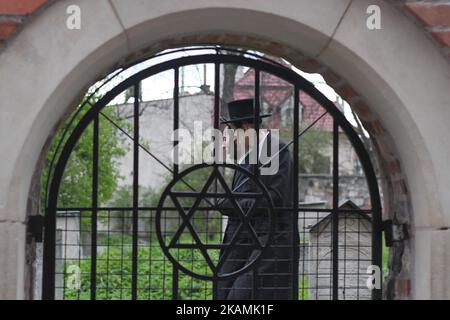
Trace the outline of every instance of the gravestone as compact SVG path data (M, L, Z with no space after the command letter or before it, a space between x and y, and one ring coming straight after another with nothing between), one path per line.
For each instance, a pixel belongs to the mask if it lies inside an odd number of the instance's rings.
M64 299L64 267L65 263L70 263L70 261L79 261L79 259L83 257L83 249L80 242L80 211L58 211L56 219L56 246L55 250L56 258L55 291L55 297L58 301Z
M369 214L353 211L361 209L348 199L340 205L339 209L349 209L349 211L343 211L339 212L338 243L338 298L341 300L351 300L358 299L362 300L371 299L371 291L367 288L366 283L368 277L367 270L368 266L372 264L371 259L371 247L372 223ZM333 269L332 222L332 214L328 214L309 229L309 274L308 278L309 298L322 300L332 298Z

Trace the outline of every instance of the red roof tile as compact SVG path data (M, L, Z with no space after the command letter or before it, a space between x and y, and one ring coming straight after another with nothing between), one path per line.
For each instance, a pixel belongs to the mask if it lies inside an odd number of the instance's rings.
M283 103L293 95L293 86L289 83L269 73L261 73L261 88L260 88L262 100L269 105L272 110ZM234 97L235 100L250 98L254 97L254 93L255 73L254 69L250 69L240 78L235 82ZM317 102L304 92L300 92L300 103L303 107L303 123L307 125L312 122L325 112L325 109ZM333 131L333 119L330 115L326 115L314 127L326 131ZM278 60L288 67L282 60Z

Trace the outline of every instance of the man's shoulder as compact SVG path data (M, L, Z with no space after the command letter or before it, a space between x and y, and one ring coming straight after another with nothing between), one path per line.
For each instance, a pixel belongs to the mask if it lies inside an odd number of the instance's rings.
M287 143L282 140L277 140L279 141L279 145L280 149L285 148L287 145Z
M282 153L284 151L289 152L288 144L284 141L280 139L278 141L279 149Z
M287 146L288 145L285 141L281 140L278 134L276 134L270 133L268 136L268 140L270 140L269 144L270 143L273 147L274 143L276 145L278 145L278 150L284 149L288 149Z

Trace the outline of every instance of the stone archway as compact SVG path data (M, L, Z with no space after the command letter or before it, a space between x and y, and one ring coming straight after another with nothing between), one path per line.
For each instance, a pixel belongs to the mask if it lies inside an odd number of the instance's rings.
M383 30L371 31L365 28L366 9L373 1L334 1L330 3L303 1L291 1L284 6L275 6L270 2L249 1L244 4L236 1L196 1L176 3L127 3L116 1L87 1L57 1L33 20L0 55L0 74L8 76L8 82L0 88L0 95L6 111L2 115L0 128L3 137L15 137L1 141L2 168L0 172L0 210L2 246L1 269L6 272L1 281L1 298L26 298L29 280L25 271L25 220L33 209L39 165L44 146L61 119L73 108L80 94L95 80L116 67L133 63L163 49L189 44L225 44L253 48L286 58L306 71L322 73L330 85L351 104L376 140L387 181L387 216L409 225L413 241L402 242L390 255L396 259L391 287L397 298L419 298L448 297L450 293L445 263L448 259L445 246L450 218L444 209L449 206L450 173L446 169L450 151L446 145L449 98L444 95L450 84L449 65L441 54L416 26L383 1L376 1L383 11ZM65 29L66 9L69 4L78 4L83 13L82 30Z

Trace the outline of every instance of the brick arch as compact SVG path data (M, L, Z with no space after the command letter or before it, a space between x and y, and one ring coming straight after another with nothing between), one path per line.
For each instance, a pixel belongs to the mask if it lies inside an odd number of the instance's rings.
M54 1L42 0L8 0L0 2L0 50L3 43L18 33L24 25L28 22L30 18L41 10L46 10L44 9Z
M24 232L24 220L29 212L24 204L29 196L33 172L46 140L62 116L76 104L77 97L95 80L118 66L131 64L164 49L193 44L219 43L247 47L283 57L305 71L321 73L329 84L352 106L376 140L384 170L388 174L387 193L391 194L388 205L390 217L414 225L408 188L425 193L415 205L414 219L420 218L422 226L433 231L446 226L448 218L442 208L448 201L440 192L436 170L445 178L439 158L450 152L437 152L422 121L420 109L408 109L404 92L408 88L394 80L388 70L362 48L354 47L361 38L344 39L353 23L359 23L364 10L365 1L341 1L331 2L339 8L319 8L315 2L299 0L289 2L285 8L251 0L245 3L234 4L227 8L219 1L211 0L206 7L203 1L193 1L176 8L160 7L162 13L141 9L149 4L141 2L118 9L119 2L114 0L87 1L83 0L64 1L60 0L35 12L32 22L11 40L0 55L0 62L8 62L7 66L0 64L0 72L16 73L22 81L7 83L0 91L4 104L16 109L15 113L8 110L5 124L14 124L9 133L17 136L15 140L17 147L3 142L8 149L4 168L0 172L0 219L0 228L5 224L13 224L20 232ZM406 37L404 44L419 43L424 53L436 62L428 67L416 56L406 55L411 61L412 74L425 74L427 80L435 86L426 90L434 93L445 84L445 68L433 48L424 41L416 30L383 1L372 0L383 7L384 21L394 34L407 30L416 38ZM405 298L410 296L410 276L413 257L409 241L397 246L391 253L396 260L389 285L390 297ZM77 3L103 10L101 19L91 19L81 34L69 34L64 30L53 30L51 23L61 23L65 4ZM0 267L7 273L0 281L8 278L8 272L15 279L6 281L8 290L0 290L0 297L24 296L19 290L26 280L17 272L25 255L19 243L10 242L12 249L4 255L16 264L4 264L6 260L0 259ZM402 110L404 121L399 124L402 128L407 125L407 134L392 131L392 122L386 121L386 108L372 101L374 95L383 96L377 101ZM440 281L436 281L424 292L418 289L419 296L450 296L447 288L441 288ZM215 32L203 24L196 24L205 13L220 14L214 19ZM273 23L270 29L262 30L242 21L243 14L257 22ZM368 99L357 87L362 78L373 85ZM446 100L433 98L430 108L447 115L439 106ZM398 147L406 143L408 149L415 148L420 157L409 162L412 153ZM437 132L447 133L438 116L433 117ZM32 38L52 31L52 38L33 42ZM40 82L35 72L38 68L50 82ZM345 73L351 63L357 79L352 79ZM426 258L425 273L432 274L431 258ZM373 42L386 45L386 41L373 33ZM172 28L181 21L187 25L181 31ZM416 263L426 254L416 250ZM32 96L26 94L26 87L34 89ZM46 56L54 58L50 67L47 63ZM378 109L385 113L382 121L378 116ZM305 15L305 6L313 6L312 10ZM336 25L319 25L332 20ZM317 41L324 48L317 53ZM418 171L417 177L404 176ZM394 71L406 72L396 67L392 65ZM420 281L421 274L415 276L415 282ZM76 42L77 46L68 45L70 41ZM17 67L7 67L18 61ZM159 38L154 38L154 33L161 34ZM445 274L445 269L439 269L440 274ZM437 235L445 237L444 230ZM426 181L418 181L426 175ZM231 16L235 25L228 21ZM278 34L269 34L276 29ZM216 26L222 20L221 28ZM409 112L415 112L414 119ZM422 210L429 205L429 211ZM17 117L18 112L25 116ZM338 56L338 62L332 60Z
M416 1L401 1L400 6L404 9L406 14L416 21L430 37L441 49L444 55L446 55L450 62L450 1L439 1L431 2L414 0Z

